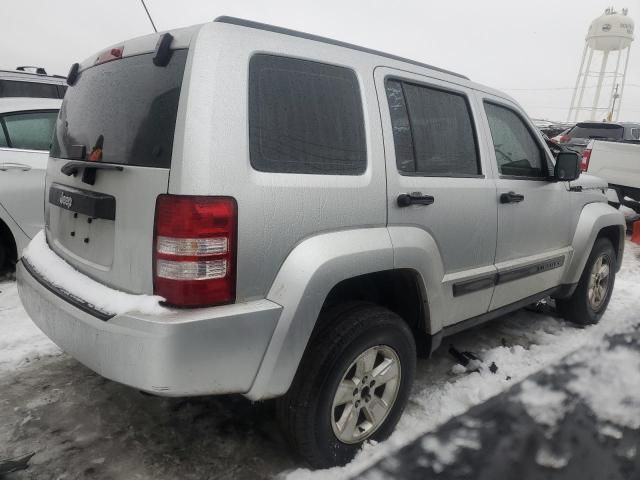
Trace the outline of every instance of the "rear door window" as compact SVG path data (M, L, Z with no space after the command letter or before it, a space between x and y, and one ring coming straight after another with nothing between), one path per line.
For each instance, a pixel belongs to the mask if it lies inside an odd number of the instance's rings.
M316 174L353 175L362 174L366 169L366 147L363 111L359 86L354 72L350 69L310 61L263 54L252 56L250 64L249 97L250 163L255 170L269 172Z
M22 97L45 98L62 98L56 84L20 81L8 80L0 80L0 97Z
M127 57L88 68L80 73L75 84L67 90L56 129L51 155L57 158L100 161L109 163L166 168L170 168L175 126L180 93L187 54L187 50L175 50L167 66L159 67L152 62L153 53ZM76 146L84 147L86 153L85 158L75 158L82 149Z
M569 131L568 135L570 138L591 139L612 139L619 140L623 138L624 128L619 125L608 125L598 124L580 123L575 126Z
M408 175L433 176L475 176L481 174L475 131L470 109L466 97L462 94L393 79L386 81L386 91L389 105L394 138L397 167L400 173Z
M10 148L48 151L52 141L52 134L57 116L58 111L39 111L37 112L24 112L9 114L5 114L0 120L2 124L3 135L6 135L5 144ZM0 137L0 147L3 141Z

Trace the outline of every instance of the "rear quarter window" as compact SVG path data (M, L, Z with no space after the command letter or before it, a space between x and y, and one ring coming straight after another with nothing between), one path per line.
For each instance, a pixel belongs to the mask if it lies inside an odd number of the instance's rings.
M22 97L45 98L62 98L64 95L64 89L61 94L57 84L54 84L8 80L0 80L0 97Z
M350 69L310 61L263 54L252 56L250 63L249 86L249 106L250 161L253 168L259 171L287 173L349 175L361 175L366 169L366 150L363 111L359 86L354 72Z

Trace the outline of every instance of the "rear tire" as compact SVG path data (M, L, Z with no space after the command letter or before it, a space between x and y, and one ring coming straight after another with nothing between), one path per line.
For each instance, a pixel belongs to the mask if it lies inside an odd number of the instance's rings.
M287 395L277 400L278 417L289 442L313 468L324 468L344 464L351 460L366 440L382 441L391 434L400 418L408 400L415 373L416 347L413 335L406 323L396 314L382 307L361 303L340 306L323 314L322 322L326 326L312 337Z
M616 268L616 254L610 239L600 237L596 240L576 289L570 298L556 300L557 309L565 319L579 325L591 325L599 322L609 303L615 282Z

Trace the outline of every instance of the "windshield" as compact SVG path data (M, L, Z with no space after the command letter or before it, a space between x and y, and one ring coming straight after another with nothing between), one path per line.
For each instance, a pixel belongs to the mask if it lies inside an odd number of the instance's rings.
M582 123L577 125L569 131L568 136L573 139L574 138L587 139L591 138L610 139L623 139L624 128L620 125L594 124Z
M69 88L61 108L51 151L52 157L152 167L169 168L171 163L171 154L179 97L187 54L187 50L175 50L168 66L162 67L155 66L152 60L153 53L129 57L95 66L81 72L75 85Z

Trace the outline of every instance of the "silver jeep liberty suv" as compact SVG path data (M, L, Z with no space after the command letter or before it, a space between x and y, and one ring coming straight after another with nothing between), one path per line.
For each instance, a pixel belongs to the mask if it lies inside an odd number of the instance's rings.
M582 324L597 323L607 306L624 248L624 217L607 204L604 181L585 175L578 179L577 156L567 152L554 157L521 107L511 97L451 72L406 59L320 37L223 16L214 22L125 41L72 67L48 163L45 200L45 229L26 250L17 272L21 299L34 322L61 348L104 377L156 395L179 396L239 393L254 401L278 397L278 416L291 443L314 468L347 463L366 440L388 437L401 416L413 382L417 352L428 355L447 336L551 295L566 319Z

